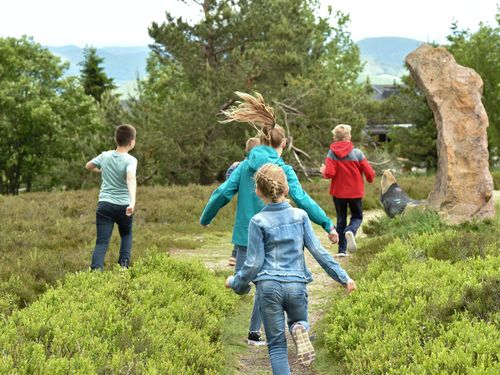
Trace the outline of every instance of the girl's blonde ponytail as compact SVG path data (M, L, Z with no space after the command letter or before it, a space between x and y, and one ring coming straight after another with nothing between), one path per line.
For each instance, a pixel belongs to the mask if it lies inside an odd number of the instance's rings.
M227 123L235 121L240 122L245 122L250 124L259 131L259 136L261 143L275 148L280 147L285 136L284 129L277 124L273 108L265 103L263 96L257 92L254 96L241 92L234 92L243 101L237 102L238 105L232 107L225 111L221 112L227 117L221 123Z

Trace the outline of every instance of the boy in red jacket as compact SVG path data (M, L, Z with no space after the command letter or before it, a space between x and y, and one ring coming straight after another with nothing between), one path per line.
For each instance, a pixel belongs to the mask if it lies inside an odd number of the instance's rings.
M330 193L333 197L337 218L337 231L339 235L339 251L338 256L348 256L347 250L354 252L357 246L354 237L363 220L362 199L364 195L364 190L363 173L370 184L374 181L375 173L373 169L360 149L355 148L351 140L351 125L339 124L333 130L333 142L330 146L330 149L321 170L322 174L325 179L331 179ZM351 214L349 225L347 225L347 208L349 207Z

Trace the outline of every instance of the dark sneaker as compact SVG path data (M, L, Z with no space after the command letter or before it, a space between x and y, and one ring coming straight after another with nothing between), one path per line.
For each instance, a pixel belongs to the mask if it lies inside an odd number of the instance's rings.
M257 346L264 346L266 345L266 341L262 338L260 332L249 332L247 344L248 342L248 345Z
M292 336L294 340L296 346L296 350L298 361L303 365L308 366L314 361L315 357L315 353L314 348L311 343L308 333L303 325L299 324L295 324L292 330Z
M356 251L357 247L357 245L355 241L354 234L352 231L347 231L346 233L345 231L345 236L347 243L347 250L352 253L353 253Z

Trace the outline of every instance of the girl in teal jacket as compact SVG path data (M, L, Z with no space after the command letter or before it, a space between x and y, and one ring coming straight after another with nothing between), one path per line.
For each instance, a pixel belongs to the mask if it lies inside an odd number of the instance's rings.
M237 207L232 239L237 248L237 255L235 273L241 269L246 259L246 253L248 241L248 228L251 218L262 210L264 203L256 196L255 189L254 173L263 165L269 163L275 164L281 167L286 175L289 188L289 195L296 205L307 213L311 221L321 226L328 234L331 241L335 244L339 238L332 222L321 208L303 189L292 167L284 163L281 157L281 153L286 145L286 139L284 129L276 124L273 109L265 104L263 97L259 93L254 97L248 94L235 92L243 101L237 106L224 113L228 119L224 122L236 121L243 122L248 122L261 128L259 136L262 145L252 149L247 159L240 163L229 179L217 188L212 194L200 217L200 223L205 226L212 221L220 209L230 202L233 196L238 194ZM250 324L248 343L261 346L264 342L260 338L260 331L261 321L258 307L255 302Z

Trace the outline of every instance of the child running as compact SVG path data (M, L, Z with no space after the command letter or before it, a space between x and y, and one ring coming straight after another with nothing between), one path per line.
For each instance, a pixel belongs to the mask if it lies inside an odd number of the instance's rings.
M248 155L251 150L256 146L260 145L260 139L256 137L252 137L248 139L247 138L245 150L246 155ZM236 245L234 245L228 264L229 266L234 267L236 264L236 256L237 250ZM226 174L226 180L229 179L229 178L233 171L237 168L240 163L238 160L237 162L235 162L227 169Z
M136 198L136 179L137 159L127 153L135 147L136 131L132 125L120 125L115 130L115 141L117 146L116 150L103 152L86 164L86 169L102 174L102 183L96 215L97 238L92 257L91 270L102 270L104 266L104 260L115 222L118 226L121 241L118 262L122 269L128 268L130 262L132 243L132 227Z
M289 187L289 194L298 207L303 209L312 221L321 226L328 234L331 241L335 244L339 238L332 222L321 208L303 189L292 167L284 163L281 157L286 141L284 129L276 123L273 109L266 104L262 96L258 93L254 96L245 93L235 92L243 102L223 113L227 118L226 122L236 121L249 123L260 129L259 136L261 145L253 148L246 159L241 162L226 181L213 192L200 218L200 223L206 227L214 218L220 209L230 202L233 196L238 194L237 206L232 238L233 243L237 249L235 273L239 271L245 262L247 256L248 228L251 218L262 210L265 204L256 196L254 174L261 166L267 163L275 164L282 168L287 178ZM266 345L260 334L261 320L258 305L254 302L250 323L248 338L248 345Z
M333 140L324 163L321 168L321 173L325 179L331 179L330 190L330 195L332 195L337 217L337 226L339 236L337 256L344 257L358 248L355 240L355 236L363 220L363 212L362 199L364 195L364 189L363 174L365 175L367 182L372 183L375 177L375 172L361 150L355 148L351 140L351 125L341 124L332 129ZM347 225L347 217L348 207L351 214L350 222Z
M286 311L288 328L295 342L299 362L307 366L315 359L315 352L309 338L307 283L312 282L312 274L306 267L304 255L304 245L321 266L333 279L344 285L349 293L356 289L355 283L341 267L321 245L315 235L307 214L302 210L291 206L285 198L289 191L285 173L278 165L266 164L255 173L256 193L266 204L263 210L252 218L249 225L247 256L245 263L235 276L230 276L226 281L226 287L231 288L238 294L248 293L252 280L256 285L258 303L265 330L273 375L283 375L290 374L285 328L285 313Z

